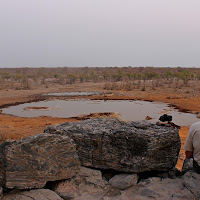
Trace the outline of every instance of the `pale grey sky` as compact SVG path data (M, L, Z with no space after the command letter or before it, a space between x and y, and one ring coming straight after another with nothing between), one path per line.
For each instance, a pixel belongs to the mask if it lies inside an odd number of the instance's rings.
M200 0L0 0L0 67L34 67L81 66L167 66L174 67L178 66L189 67L200 67Z

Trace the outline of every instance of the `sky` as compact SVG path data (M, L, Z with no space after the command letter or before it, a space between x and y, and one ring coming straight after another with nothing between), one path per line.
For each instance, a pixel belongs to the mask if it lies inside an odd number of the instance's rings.
M122 66L134 66L175 67L200 67L200 0L0 0L0 68L7 67L80 67L87 66L91 67Z

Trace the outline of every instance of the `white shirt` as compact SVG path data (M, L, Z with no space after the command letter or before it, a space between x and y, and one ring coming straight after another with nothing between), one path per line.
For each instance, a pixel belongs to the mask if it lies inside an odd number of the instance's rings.
M193 156L194 160L199 164L200 167L200 122L195 122L197 123L192 124L190 128L187 136L186 141L183 148L184 150L193 152Z

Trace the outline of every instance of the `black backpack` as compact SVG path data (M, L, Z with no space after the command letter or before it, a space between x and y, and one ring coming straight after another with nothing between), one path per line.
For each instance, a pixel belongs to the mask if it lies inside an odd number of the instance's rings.
M163 122L168 122L166 121L171 122L172 120L172 116L170 115L165 114L161 116L160 116L159 120Z

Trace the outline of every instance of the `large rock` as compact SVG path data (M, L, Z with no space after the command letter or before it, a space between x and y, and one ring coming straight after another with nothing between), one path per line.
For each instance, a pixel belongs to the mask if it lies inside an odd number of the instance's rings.
M177 128L159 126L143 122L124 122L113 118L99 118L97 119L91 119L79 122L70 122L59 125L50 126L45 129L46 133L62 135L66 135L73 139L76 144L80 160L82 165L98 168L111 169L127 172L142 172L154 170L159 171L167 171L176 165L181 144Z
M65 136L49 134L43 134L32 136L25 139L13 141L8 140L0 145L0 186L7 188L16 188L20 189L33 188L41 188L45 186L46 182L70 178L74 176L79 169L80 168L80 164L76 149L73 142L69 137Z

